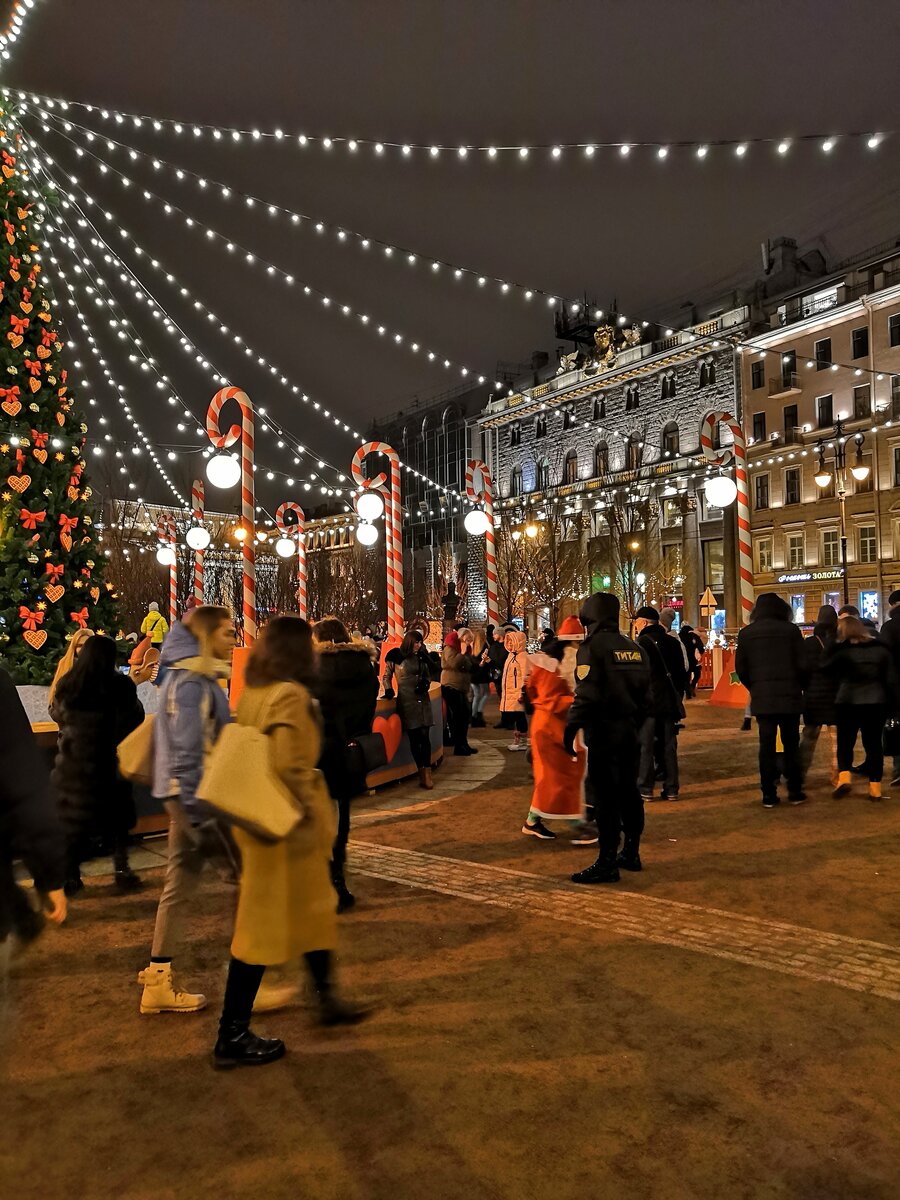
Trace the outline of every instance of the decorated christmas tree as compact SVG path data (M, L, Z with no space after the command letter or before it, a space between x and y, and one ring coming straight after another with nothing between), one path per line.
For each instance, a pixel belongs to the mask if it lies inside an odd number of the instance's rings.
M72 634L83 627L116 634L115 595L112 584L104 580L105 558L97 542L90 488L83 455L87 427L72 397L65 365L65 344L41 280L39 217L27 173L20 160L20 142L0 110L0 358L0 663L18 683L48 684Z

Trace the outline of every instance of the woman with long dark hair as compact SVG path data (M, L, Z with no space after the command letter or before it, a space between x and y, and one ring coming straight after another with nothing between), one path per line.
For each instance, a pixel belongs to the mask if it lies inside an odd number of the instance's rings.
M833 794L837 798L850 792L853 754L857 736L861 734L869 780L869 799L880 800L883 770L882 735L886 718L898 709L898 682L890 652L857 615L839 615L836 641L824 658L823 668L837 680L836 705L838 783Z
M334 994L332 956L336 943L336 915L329 867L335 831L334 809L323 779L316 767L320 755L322 722L312 689L316 667L310 625L297 616L277 616L265 627L250 655L235 719L241 724L255 727L268 737L271 765L302 817L288 838L275 842L263 841L236 827L234 835L241 852L240 887L229 970L213 1065L219 1068L268 1063L284 1055L284 1044L278 1039L256 1037L249 1029L251 1013L266 966L281 966L304 956L317 996L321 1024L330 1025L356 1023L368 1015L366 1010L343 1003Z
M144 714L133 682L116 671L116 648L111 638L97 635L86 639L67 673L57 683L51 712L59 727L56 759L52 776L67 845L66 895L73 896L84 887L80 872L81 863L91 857L97 842L111 845L117 890L129 893L142 885L138 876L130 869L128 855L128 834L137 819L130 784L118 774L116 750L118 743L142 722Z
M418 769L420 787L430 790L432 787L430 730L433 724L433 718L430 695L431 669L422 634L417 630L410 630L405 636L398 651L399 664L395 669L394 675L397 682L397 711L409 739L412 755Z

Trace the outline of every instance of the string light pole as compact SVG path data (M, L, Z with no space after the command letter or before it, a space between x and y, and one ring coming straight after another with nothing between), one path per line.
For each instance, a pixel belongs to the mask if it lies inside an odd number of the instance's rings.
M716 466L722 466L734 458L735 481L724 475L710 478L705 485L706 494L711 504L724 509L737 499L737 526L741 618L741 625L747 625L755 602L751 545L749 479L746 440L740 423L729 412L710 412L703 418L700 428L700 445L705 458ZM726 425L733 434L733 446L722 448L715 446L715 430L720 423Z
M355 503L356 511L364 522L372 522L385 510L385 528L387 591L387 613L388 635L401 638L405 632L405 612L402 534L402 506L399 456L393 448L382 442L367 442L358 448L351 462L351 474L360 491ZM383 471L371 479L363 474L362 465L367 455L380 452L388 458L390 465L390 487L387 482L387 476ZM373 544L378 534L371 525L362 524L357 531L357 539L363 544ZM366 529L371 529L371 534L363 535ZM382 496L387 498L386 509Z
M209 545L211 537L204 525L205 505L205 489L202 479L193 479L191 495L192 518L195 523L187 532L185 540L188 546L194 550L194 578L193 595L197 604L202 605L204 597L204 552Z
M817 441L818 462L815 480L818 487L823 489L834 483L840 506L840 539L843 603L849 605L849 590L846 521L847 472L846 445L847 440L842 421L836 421L834 428L832 445L834 449L834 474L829 470L825 460L825 438ZM863 482L869 476L869 467L863 460L862 448L865 438L863 433L857 433L853 439L856 449L854 464L849 469L856 482Z
M246 393L235 387L224 387L215 394L208 408L206 428L211 442L217 453L207 463L207 476L213 487L230 488L241 480L241 514L243 577L243 591L242 606L244 647L252 645L256 641L257 631L255 545L256 540L254 470L254 412L252 404ZM241 426L234 425L223 435L220 428L220 416L222 408L230 400L234 400L241 410ZM223 451L239 441L241 445L241 461Z
M297 601L299 614L305 621L308 617L307 590L307 569L305 539L305 516L302 508L294 502L288 501L280 505L275 516L276 525L282 536L275 544L276 551L281 557L290 558L296 550L298 558L297 587ZM293 516L293 523L288 522L288 516Z
M500 622L493 499L493 484L487 465L479 460L468 460L466 469L465 484L466 495L473 503L482 507L472 509L464 519L464 525L468 533L474 536L484 534L485 540L486 619L488 624L499 628Z
M177 621L177 528L174 516L164 516L159 519L158 526L158 533L160 544L157 554L157 559L160 564L169 568L169 627L173 626Z

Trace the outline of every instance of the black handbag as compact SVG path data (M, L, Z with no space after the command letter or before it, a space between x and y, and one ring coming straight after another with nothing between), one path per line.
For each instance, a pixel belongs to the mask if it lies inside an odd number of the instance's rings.
M379 733L360 734L347 744L347 766L351 773L364 778L369 774L387 765L387 752L383 736Z
M894 757L900 756L900 719L892 717L886 721L883 732L883 749L885 756Z

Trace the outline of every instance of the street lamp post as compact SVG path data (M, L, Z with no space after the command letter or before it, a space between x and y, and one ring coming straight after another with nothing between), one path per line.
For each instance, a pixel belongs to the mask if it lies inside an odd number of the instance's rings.
M820 488L825 488L834 480L836 493L840 504L840 548L841 556L843 601L846 606L849 602L849 592L846 521L847 471L846 450L846 437L840 420L835 423L833 436L834 456L834 476L828 469L824 456L826 444L825 439L819 439L817 446L819 458L815 481ZM856 448L855 462L850 468L850 472L857 481L863 481L868 477L869 467L863 462L862 449L865 438L864 434L858 432L853 438Z

